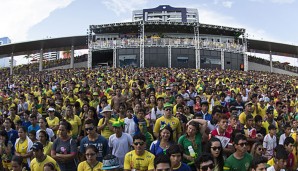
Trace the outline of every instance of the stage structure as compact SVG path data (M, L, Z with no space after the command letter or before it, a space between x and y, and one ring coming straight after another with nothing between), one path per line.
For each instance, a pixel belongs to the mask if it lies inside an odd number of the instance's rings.
M170 22L148 21L136 21L132 22L118 23L98 25L90 25L88 32L88 45L89 49L88 68L97 67L104 63L114 67L166 67L208 69L206 68L217 69L248 70L248 62L245 54L247 47L247 41L245 37L245 29L205 24L201 24L198 22Z

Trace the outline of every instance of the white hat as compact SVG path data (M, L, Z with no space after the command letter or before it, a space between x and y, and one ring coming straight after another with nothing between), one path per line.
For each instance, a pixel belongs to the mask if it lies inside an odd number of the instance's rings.
M104 108L100 113L108 112L112 112L113 111L108 104L105 108L104 106Z
M260 97L259 102L264 101L264 98L261 98Z
M55 109L51 107L47 110L50 111L55 111Z

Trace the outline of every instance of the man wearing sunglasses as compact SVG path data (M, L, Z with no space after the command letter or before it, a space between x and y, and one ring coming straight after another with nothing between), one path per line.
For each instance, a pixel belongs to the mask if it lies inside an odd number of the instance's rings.
M135 170L142 171L144 170L149 171L153 171L154 169L154 160L155 156L149 152L145 150L146 144L146 137L142 134L138 134L133 137L133 144L134 150L131 151L125 155L124 162L124 171L128 171Z
M214 163L212 156L208 153L204 153L200 155L195 161L196 170L199 171L213 171L215 166Z
M249 170L250 164L252 160L252 156L248 153L247 152L247 148L248 144L247 139L244 134L238 134L234 139L234 147L236 151L226 159L224 166L224 171L230 171L234 170L241 171L245 171Z
M109 150L108 144L108 140L103 137L96 132L96 125L94 122L94 120L89 119L85 121L85 128L87 135L87 136L82 139L80 143L80 152L81 154L85 154L86 147L90 145L94 145L99 151L97 158L97 162L98 161L102 162L104 155L105 157L108 153L108 148ZM85 155L81 155L81 161L87 160L85 158Z
M156 120L156 121L153 132L155 137L158 138L159 134L160 127L162 123L169 124L171 127L173 131L173 140L176 142L181 135L181 131L182 132L180 120L177 118L172 116L173 114L173 109L172 104L168 103L165 103L164 106L164 111L165 111L163 116Z

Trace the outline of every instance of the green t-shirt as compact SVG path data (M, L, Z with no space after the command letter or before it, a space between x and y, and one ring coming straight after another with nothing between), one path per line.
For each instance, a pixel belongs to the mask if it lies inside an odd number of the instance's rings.
M225 162L224 167L224 171L245 171L249 170L250 164L252 160L252 156L250 154L246 153L245 153L244 157L241 159L240 160L235 158L233 154L228 157Z
M191 141L190 142L187 138L185 134L180 137L178 141L179 142L177 143L182 145L184 150L184 154L189 155L190 155L188 147L191 146L192 146L192 147L197 155L200 155L202 152L202 145L201 147L202 141L202 137L200 133L201 132L198 132L195 137L195 143L194 145ZM183 161L184 163L188 163L191 162L183 158Z

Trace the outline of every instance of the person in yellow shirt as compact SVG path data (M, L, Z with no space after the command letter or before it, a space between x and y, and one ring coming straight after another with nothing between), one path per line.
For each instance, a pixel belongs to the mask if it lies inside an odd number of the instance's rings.
M264 98L260 98L259 101L259 103L257 107L258 107L258 113L261 117L262 115L263 120L265 118L266 114L267 107L265 105Z
M81 131L81 127L82 123L80 118L76 115L74 115L72 106L70 104L68 107L67 105L66 111L66 115L64 119L71 124L72 128L72 137L73 139L77 139Z
M58 130L59 126L59 118L55 116L55 109L51 107L48 109L48 114L50 115L46 118L49 128L51 128L54 132L56 134Z
M19 121L21 120L19 116L17 115L16 114L16 107L10 107L9 112L10 110L10 116L7 117L10 118L14 123L15 124Z
M173 107L172 106L170 103L166 103L164 106L164 115L156 120L153 131L155 137L158 138L159 134L159 131L162 124L169 124L171 127L173 131L173 140L176 141L177 141L179 137L180 137L182 132L180 120L178 118L171 116L173 115L172 112Z
M246 121L246 117L248 114L252 114L252 105L254 105L250 102L246 102L245 104L245 108L244 112L242 112L239 116L239 120L242 125L245 125Z
M96 160L96 157L99 151L94 145L90 145L86 147L85 155L87 160L80 163L79 164L77 170L80 171L96 171L94 170L98 171L102 170L102 163Z
M155 156L149 152L145 150L146 144L146 137L142 134L138 134L133 137L133 146L135 150L133 150L126 154L124 160L124 171L136 170L140 170L153 171L154 169L154 160Z
M100 131L100 134L107 139L109 139L110 136L114 133L113 130L112 124L115 120L111 115L113 110L111 109L109 105L105 107L104 108L101 112L101 113L104 117L103 118L99 120L98 127L98 131Z
M44 148L42 144L39 142L35 142L32 147L31 149L35 158L31 161L30 166L31 171L43 171L45 163L52 163L54 166L56 171L60 171L60 169L57 163L53 158L49 156L44 154L43 148Z
M31 147L33 146L33 143L27 135L27 128L25 127L20 127L18 130L18 135L20 137L16 140L15 145L15 155L20 156L23 158L23 165L27 167L27 169L30 165L30 158L32 155Z
M48 134L45 130L41 130L39 133L39 142L41 142L43 146L43 151L45 155L50 155L53 143L54 142L51 142Z

